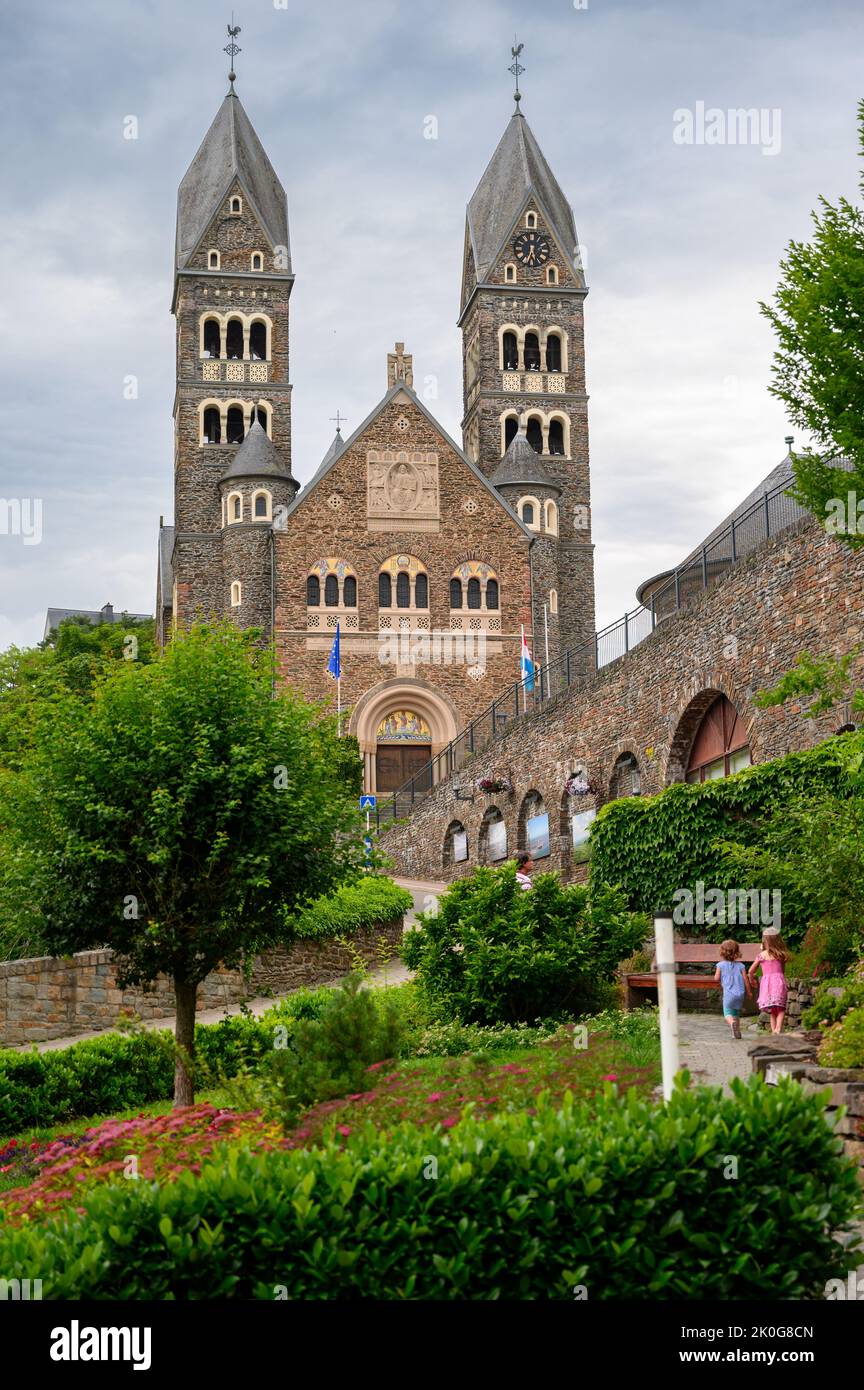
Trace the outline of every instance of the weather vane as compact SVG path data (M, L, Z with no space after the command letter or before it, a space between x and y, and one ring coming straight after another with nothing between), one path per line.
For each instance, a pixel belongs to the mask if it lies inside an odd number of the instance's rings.
M514 61L508 70L514 76L516 83L515 99L517 113L519 110L519 104L521 101L521 94L519 88L519 77L526 70L519 62L520 56L524 48L524 43L518 43L514 35L514 45L511 50Z
M338 408L335 416L330 418L331 421L335 421L336 425L337 433L341 433L341 423L347 422L347 417L342 417Z
M241 31L241 26L234 26L234 16L232 11L232 23L226 27L229 38L229 44L222 50L229 56L230 62L229 81L233 91L233 85L236 78L236 74L234 70L234 59L237 53L243 50L235 42L237 36Z

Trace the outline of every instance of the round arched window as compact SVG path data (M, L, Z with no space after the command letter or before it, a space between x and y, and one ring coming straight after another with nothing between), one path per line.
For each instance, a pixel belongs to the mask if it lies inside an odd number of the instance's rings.
M751 761L749 744L746 730L735 707L725 695L720 695L706 711L696 732L691 748L686 777L687 783L698 783L731 775L750 765Z

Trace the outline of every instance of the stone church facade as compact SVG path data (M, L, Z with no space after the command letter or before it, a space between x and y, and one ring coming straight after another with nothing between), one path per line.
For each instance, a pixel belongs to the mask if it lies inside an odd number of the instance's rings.
M338 627L341 643L343 728L359 738L368 790L384 793L399 788L517 681L522 631L537 663L554 662L567 650L586 662L593 644L594 604L583 328L584 281L571 209L521 111L515 112L467 208L459 323L463 333L464 409L462 446L451 439L413 390L413 361L400 342L387 357L386 392L360 427L344 441L339 431L311 481L300 491L292 463L288 309L294 280L285 192L232 85L179 188L173 308L176 320L175 513L173 525L160 526L156 621L162 642L176 625L216 615L273 636L283 681L313 698L336 697L327 659Z
M569 874L584 872L586 829L604 801L726 775L836 733L849 715L811 720L801 708L761 711L752 703L758 690L774 683L803 650L841 655L864 643L864 553L850 552L790 499L791 451L676 570L644 580L637 610L615 633L596 634L583 318L586 291L572 211L518 105L467 207L459 320L463 344L463 444L452 441L413 389L413 361L400 342L382 361L382 397L350 438L337 434L310 482L300 491L292 463L289 307L294 280L285 192L232 85L179 189L173 310L177 321L174 524L160 529L156 616L161 638L199 618L225 617L273 638L283 683L314 699L338 697L327 665L337 630L341 641L340 727L359 739L367 791L402 794L386 804L384 821L414 815L386 836L385 847L403 873L447 877L525 848ZM541 671L532 697L518 687L522 632Z

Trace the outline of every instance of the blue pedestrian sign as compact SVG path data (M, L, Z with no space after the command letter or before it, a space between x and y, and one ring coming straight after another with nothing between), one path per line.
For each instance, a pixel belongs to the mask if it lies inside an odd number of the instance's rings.
M359 800L359 808L361 812L375 810L377 803L377 799L375 795L362 795Z

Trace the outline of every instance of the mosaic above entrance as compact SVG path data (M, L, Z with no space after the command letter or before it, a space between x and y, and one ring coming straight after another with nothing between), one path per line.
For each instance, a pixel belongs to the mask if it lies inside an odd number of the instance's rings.
M431 743L432 739L431 730L422 717L410 710L397 710L386 716L378 726L376 737L378 741L391 741L398 742L405 741Z

